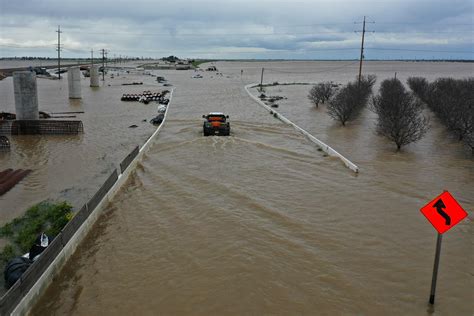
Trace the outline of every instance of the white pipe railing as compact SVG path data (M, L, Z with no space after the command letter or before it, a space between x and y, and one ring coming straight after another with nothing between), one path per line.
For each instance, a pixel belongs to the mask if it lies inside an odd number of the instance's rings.
M353 163L348 159L328 145L323 142L315 137L305 130L289 120L285 117L266 104L257 97L250 92L249 89L260 85L255 83L253 84L249 84L244 87L246 91L253 100L262 106L270 112L275 113L277 118L283 122L292 126L297 130L306 136L309 140L313 142L319 147L326 153L331 156L338 157L344 164L348 168L356 173L359 173L359 168Z

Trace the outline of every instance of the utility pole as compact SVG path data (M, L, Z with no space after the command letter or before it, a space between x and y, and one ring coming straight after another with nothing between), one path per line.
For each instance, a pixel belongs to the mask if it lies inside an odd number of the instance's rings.
M265 68L262 68L261 75L260 89L262 90L263 81L264 69Z
M108 52L109 51L105 50L105 66L107 69L108 64L107 66L108 58ZM105 72L105 69L104 70Z
M91 49L91 63L92 67L94 63L93 54L93 49Z
M60 34L63 32L60 30L60 26L58 24L58 30L56 31L58 34L58 42L57 46L58 58L58 78L61 79L60 59L61 44L60 43Z
M102 54L102 80L105 81L105 49L103 49L101 50Z
M361 81L362 71L362 65L364 57L364 44L366 29L366 16L365 15L362 24L363 22L362 36L361 44L360 59L359 72L358 79L358 83L359 85ZM376 23L374 22L367 22L368 23ZM359 30L358 32L360 32Z

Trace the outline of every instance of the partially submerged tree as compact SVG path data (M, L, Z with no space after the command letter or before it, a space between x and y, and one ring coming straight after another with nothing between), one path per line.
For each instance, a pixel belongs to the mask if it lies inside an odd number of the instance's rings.
M426 133L429 128L429 120L422 115L422 110L418 101L413 95L406 91L402 83L397 78L389 79L383 81L379 90L379 94L372 99L372 109L378 114L377 133L387 138L395 143L398 151L403 146L421 139Z
M463 79L443 78L439 78L425 87L421 79L416 79L416 85L413 80L409 84L411 88L420 99L424 101L431 110L435 113L438 118L446 127L450 131L461 141L464 141L474 154L473 134L474 132L474 78Z
M335 91L335 89L332 83L330 82L323 82L313 86L309 92L308 97L311 102L312 102L317 108L320 103L324 103L330 99L333 95Z
M332 97L327 107L329 116L338 121L345 127L346 122L355 119L368 102L369 97L372 92L372 87L375 82L375 76L370 75L368 76L362 76L360 84L356 81L350 82L341 89Z
M420 100L425 101L426 99L427 94L429 90L429 84L425 77L410 77L406 80L408 85L412 91Z

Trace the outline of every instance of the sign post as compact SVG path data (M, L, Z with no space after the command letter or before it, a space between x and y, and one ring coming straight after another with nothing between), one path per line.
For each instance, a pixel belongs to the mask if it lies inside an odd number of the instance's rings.
M436 287L438 270L439 264L440 255L442 238L442 234L438 233L437 237L436 250L434 263L432 281L431 286L431 290L430 294L429 303L433 305L434 303Z
M448 191L445 191L419 210L423 214L438 232L437 238L436 249L433 271L429 303L433 305L435 300L435 295L441 248L442 234L456 225L468 215Z

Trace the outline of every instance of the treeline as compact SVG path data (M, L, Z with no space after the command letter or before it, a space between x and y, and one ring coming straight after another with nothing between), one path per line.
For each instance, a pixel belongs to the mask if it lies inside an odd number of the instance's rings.
M327 105L327 112L332 118L338 121L344 126L349 121L354 120L365 106L372 92L372 87L376 80L376 76L371 75L367 76L362 76L360 81L350 82L341 88L331 82L325 82L315 85L309 92L308 97L313 104L317 107L321 104L328 102Z
M308 97L317 108L320 103L326 103L328 115L345 126L347 122L352 121L357 118L363 108L369 105L370 110L376 113L378 117L376 129L376 133L394 142L399 151L403 146L419 140L424 137L429 128L429 119L423 115L423 104L427 105L447 128L461 140L474 152L473 124L474 120L474 78L464 79L440 78L430 84L425 78L415 77L408 78L407 84L412 91L407 91L402 82L396 78L387 79L382 82L377 95L371 98L372 88L376 80L376 76L368 75L347 84L340 88L336 85L327 82L316 85L310 90Z
M407 82L414 94L434 112L437 117L444 125L459 141L463 141L471 150L474 154L474 78L463 79L443 78L439 78L430 84L425 78L419 77L410 77Z

